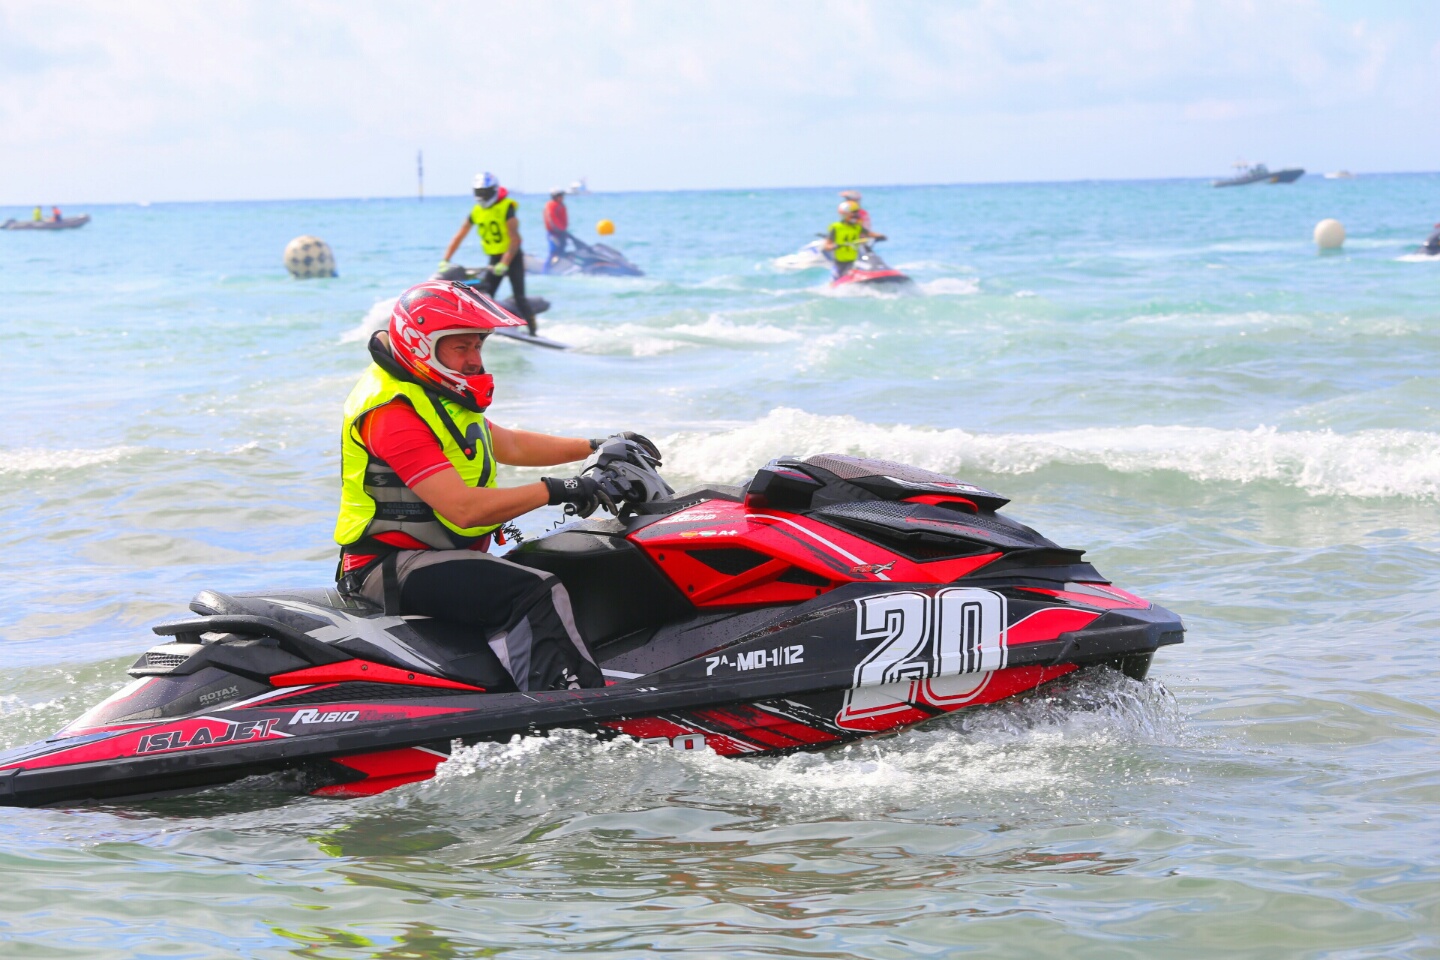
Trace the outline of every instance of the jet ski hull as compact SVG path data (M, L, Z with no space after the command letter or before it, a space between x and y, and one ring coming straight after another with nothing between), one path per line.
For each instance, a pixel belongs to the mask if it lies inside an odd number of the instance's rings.
M622 521L574 523L515 549L508 558L559 577L609 685L595 689L518 692L482 639L439 621L391 616L332 589L280 591L233 596L204 591L190 604L197 617L155 627L168 641L145 652L131 669L132 683L47 740L0 754L0 805L35 806L131 798L224 784L254 775L284 773L306 791L326 795L372 793L431 777L455 746L567 728L731 756L756 756L833 747L1023 693L1080 669L1103 664L1143 679L1157 648L1182 641L1184 628L1175 614L1113 586L1087 562L995 511L1006 500L986 490L900 465L828 456L772 462L743 489L714 487L649 505Z
M912 279L900 271L890 267L879 255L871 244L867 243L860 247L854 265L845 273L833 280L830 285L832 289L855 285L867 286L906 287L912 284Z
M914 282L908 276L897 270L891 269L882 270L853 270L831 282L831 288L838 288L850 285L885 286L897 287L910 285Z

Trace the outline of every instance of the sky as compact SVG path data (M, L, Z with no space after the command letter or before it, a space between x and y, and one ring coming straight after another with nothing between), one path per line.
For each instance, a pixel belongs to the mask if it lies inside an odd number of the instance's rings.
M486 2L335 0L228 0L224 3L0 0L0 204L404 196L416 193L416 151L424 149L428 195L465 194L476 170L492 170L516 190L537 191L584 176L596 190L658 190L1215 176L1240 159L1364 172L1440 170L1440 3L1435 0L886 0Z

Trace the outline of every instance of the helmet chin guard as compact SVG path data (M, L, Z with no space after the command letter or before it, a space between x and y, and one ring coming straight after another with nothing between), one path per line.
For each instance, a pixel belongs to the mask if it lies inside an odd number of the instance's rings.
M470 409L482 411L492 403L495 386L493 376L484 372L468 376L441 363L436 354L437 342L446 335L477 334L487 336L496 329L506 327L525 327L525 323L476 290L459 283L430 280L410 288L397 301L391 315L389 327L389 347L396 362L421 385L434 389Z

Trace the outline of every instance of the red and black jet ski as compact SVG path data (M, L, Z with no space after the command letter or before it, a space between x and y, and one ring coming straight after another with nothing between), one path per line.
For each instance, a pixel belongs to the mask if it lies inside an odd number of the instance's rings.
M285 770L303 790L323 795L365 795L430 777L454 746L568 727L737 757L826 748L1013 696L1085 667L1106 665L1143 680L1156 648L1183 640L1178 616L1114 586L1081 557L997 511L1008 501L989 490L905 465L837 455L772 460L743 487L715 486L623 507L619 519L577 521L515 548L509 558L559 576L609 685L598 689L517 692L487 644L460 627L426 618L393 616L329 588L228 595L206 590L189 604L194 616L154 627L164 639L128 669L133 681L47 740L0 754L0 805L62 805L188 790Z
M839 288L854 284L869 286L882 286L896 288L907 287L913 284L911 278L902 272L890 267L878 254L870 243L857 244L857 257L852 267L845 273L832 280L830 288Z

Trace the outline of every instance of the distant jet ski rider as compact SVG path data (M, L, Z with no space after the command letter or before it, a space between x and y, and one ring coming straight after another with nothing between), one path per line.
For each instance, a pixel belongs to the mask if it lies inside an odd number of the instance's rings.
M508 276L517 312L525 321L531 335L536 334L536 320L525 294L524 258L517 216L518 203L510 197L493 173L485 172L475 176L473 190L476 201L467 219L451 241L437 270L442 274L451 268L450 261L473 226L477 230L484 252L489 256L490 272L477 286L488 296L494 295L504 277Z
M565 191L561 188L553 188L550 192L550 199L543 208L543 220L549 248L546 263L546 272L564 255L566 247L570 240L568 229L568 210L564 202Z
M431 280L410 288L395 304L387 330L374 333L368 346L372 362L346 400L342 433L342 489L335 538L342 548L337 587L346 595L361 597L396 615L421 614L474 628L479 656L488 645L520 691L603 686L603 677L575 623L567 590L554 575L494 557L487 552L492 536L505 522L548 504L575 504L582 516L626 493L603 471L565 479L549 478L515 487L497 487L497 464L543 467L583 460L602 445L636 450L658 461L660 453L648 439L629 432L605 441L560 437L503 427L484 416L494 393L493 377L484 370L481 353L484 340L495 328L519 326L521 322L465 284Z
M1436 223L1432 232L1422 247L1422 252L1431 256L1440 255L1440 223Z
M859 218L859 207L856 202L848 200L841 203L837 209L842 219L832 224L822 246L832 260L835 278L842 277L853 268L857 259L859 246L866 240L884 240L884 235L874 234L862 225Z
M840 193L841 199L855 202L859 208L859 221L866 230L872 230L871 218L868 211L861 206L862 198L860 191L854 190L845 190Z

